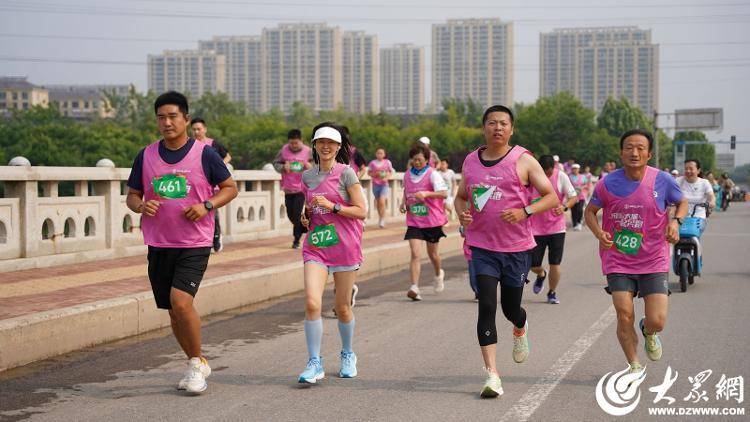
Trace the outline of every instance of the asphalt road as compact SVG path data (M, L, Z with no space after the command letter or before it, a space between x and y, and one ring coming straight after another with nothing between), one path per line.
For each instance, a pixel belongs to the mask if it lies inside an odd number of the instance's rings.
M511 326L498 312L498 362L505 393L500 399L482 400L477 394L485 378L475 332L477 310L468 286L465 261L461 258L446 259L446 292L436 296L427 283L420 304L406 299L407 272L360 282L360 298L355 309L357 324L354 346L359 358L359 376L353 380L337 378L340 343L332 314L324 319L323 353L328 378L313 388L300 388L295 379L306 363L301 294L215 316L204 327L205 351L214 370L206 394L190 398L174 389L185 365L169 332L163 331L81 351L0 374L0 420L79 421L191 420L202 421L276 420L451 420L472 421L523 420L541 421L660 420L668 416L650 416L649 409L704 408L748 412L746 403L715 396L721 376L750 378L750 215L750 204L733 204L729 212L714 215L703 238L705 272L685 293L680 293L673 274L668 323L662 336L664 355L660 362L649 362L639 346L641 361L648 364L645 378L639 389L640 401L632 412L618 419L605 413L594 398L598 380L607 373L624 369L627 364L615 336L614 314L609 296L604 293L596 242L588 231L568 233L558 305L546 305L544 294L534 295L528 287L523 302L529 316L531 353L526 364L514 364L511 358ZM652 403L656 395L648 389L662 383L668 367L679 376L666 394L676 401ZM691 378L708 369L713 372L695 392L706 392L706 399L693 404ZM747 416L682 416L681 420L747 420ZM641 300L637 301L638 320L644 311ZM332 304L329 290L325 304Z

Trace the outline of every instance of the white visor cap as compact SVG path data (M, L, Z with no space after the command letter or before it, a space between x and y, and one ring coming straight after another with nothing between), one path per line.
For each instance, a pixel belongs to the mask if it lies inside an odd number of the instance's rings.
M419 137L419 142L420 142L426 145L430 145L430 139L427 137L421 137L420 139Z
M320 139L329 139L340 144L342 144L341 135L338 130L329 126L325 126L318 129L314 134L313 141Z
M571 168L581 169L579 168L581 167L580 164L576 163L572 165Z

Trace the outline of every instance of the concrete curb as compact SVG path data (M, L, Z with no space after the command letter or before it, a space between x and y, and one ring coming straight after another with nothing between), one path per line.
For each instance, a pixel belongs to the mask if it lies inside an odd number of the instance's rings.
M43 359L99 344L132 336L169 326L169 318L167 313L156 308L151 292L143 292L117 298L32 314L0 321L0 371L20 366ZM261 269L222 276L204 280L195 301L197 310L204 316L252 304L303 290L303 266L301 261ZM400 241L395 243L376 246L364 249L365 262L359 272L359 279L374 277L403 270L408 265L410 254L407 241ZM463 239L456 233L451 233L441 243L441 256L446 257L458 255L462 252Z

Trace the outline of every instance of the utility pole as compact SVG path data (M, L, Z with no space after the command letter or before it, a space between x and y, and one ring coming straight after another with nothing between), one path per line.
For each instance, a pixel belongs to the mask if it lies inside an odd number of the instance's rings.
M658 113L655 109L654 112L653 132L654 140L654 149L655 167L660 169L659 159L659 155L660 147L659 149L658 126Z

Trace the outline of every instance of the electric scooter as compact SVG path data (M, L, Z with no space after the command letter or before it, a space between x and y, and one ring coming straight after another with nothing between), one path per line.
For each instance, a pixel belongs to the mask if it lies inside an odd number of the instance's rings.
M699 207L705 208L708 216L708 204L704 203L695 205L691 216L684 218L679 230L680 240L673 246L673 270L679 278L681 292L686 292L688 285L693 285L695 276L700 276L702 269L702 252L700 238L706 227L706 219L695 217L695 210Z

